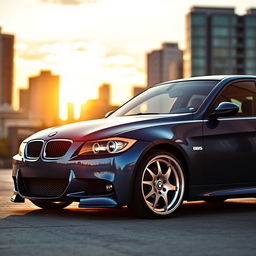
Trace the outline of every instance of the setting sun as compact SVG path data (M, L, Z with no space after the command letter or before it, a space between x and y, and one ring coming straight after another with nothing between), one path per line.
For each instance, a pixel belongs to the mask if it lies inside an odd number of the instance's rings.
M44 57L41 61L36 60L32 60L28 63L20 58L25 54L32 59L34 53L32 49L30 53L25 43L17 45L19 52L16 62L25 64L23 66L28 68L29 64L32 67L30 71L40 65L43 69L51 70L56 74L60 75L60 117L65 120L67 117L67 103L70 102L74 103L75 109L75 117L79 119L80 105L84 103L89 99L97 98L98 94L98 87L105 82L110 83L114 90L112 101L119 104L127 100L131 97L130 90L130 85L143 84L145 79L144 74L135 68L135 60L130 56L122 54L110 55L107 52L105 47L99 44L80 41L69 41L63 42L45 44L38 48L36 55ZM17 80L21 78L23 74L18 72Z
M63 47L55 56L56 67L56 71L60 74L61 78L60 97L60 115L62 119L65 119L67 114L67 103L70 102L74 103L75 107L75 115L77 119L79 116L79 108L80 104L85 103L86 100L97 97L97 89L101 82L101 77L94 74L102 74L101 60L104 55L104 49L99 46L89 45L82 43L74 43L69 45L69 49Z

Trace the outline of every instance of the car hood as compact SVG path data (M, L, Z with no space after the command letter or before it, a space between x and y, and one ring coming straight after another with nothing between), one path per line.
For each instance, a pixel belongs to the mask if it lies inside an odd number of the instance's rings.
M133 116L111 117L105 119L101 119L88 121L79 122L51 128L38 132L34 134L25 140L26 141L37 139L49 140L52 139L72 139L73 141L92 140L106 138L112 136L118 136L127 132L143 128L173 123L180 121L191 120L192 118L192 114L182 114L178 115L176 114L174 115L147 115Z

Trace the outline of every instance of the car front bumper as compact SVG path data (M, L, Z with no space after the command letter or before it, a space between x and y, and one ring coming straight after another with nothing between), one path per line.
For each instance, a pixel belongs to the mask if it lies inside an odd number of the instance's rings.
M135 166L139 158L148 145L147 142L138 141L134 146L127 151L115 156L106 158L82 159L63 157L62 159L47 161L41 158L36 161L28 161L18 155L14 156L13 161L13 170L12 175L14 183L14 194L12 198L12 202L22 202L24 198L35 200L64 201L70 200L79 202L79 207L117 207L127 205L131 199L133 180L135 172Z

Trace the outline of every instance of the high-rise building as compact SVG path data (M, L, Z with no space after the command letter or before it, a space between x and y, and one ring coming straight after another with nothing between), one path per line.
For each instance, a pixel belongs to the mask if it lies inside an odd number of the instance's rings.
M132 89L132 97L134 97L143 92L146 88L141 86L134 86Z
M28 115L29 111L29 90L27 89L20 89L19 92L19 107L20 111L21 111L27 115Z
M244 66L245 74L250 74L255 75L256 73L256 9L251 8L247 10L247 14L244 17L244 30L240 31L240 33L244 33L245 38L244 43L244 51L240 53L244 53L245 58L244 61Z
M41 71L40 75L33 77L29 77L29 118L37 120L38 119L42 121L43 125L50 126L57 124L59 119L59 75L52 75L51 71Z
M98 92L99 90L99 100L100 100L102 104L109 105L111 100L110 98L111 96L111 86L108 84L103 84L99 87Z
M234 8L218 8L192 7L186 18L186 48L184 52L184 69L183 71L184 77L219 74L256 74L256 9L249 9L245 15L241 16L235 14Z
M7 34L3 34L1 31L1 26L0 29L0 105L9 104L7 105L12 105L13 82L13 69L14 49L14 35Z
M75 120L75 108L74 103L70 102L67 103L67 108L68 122L74 122Z
M183 52L179 48L177 43L163 43L162 48L158 50L154 50L147 54L147 87L151 87L161 82L179 78L182 78L183 74L182 75L182 70Z
M109 102L111 102L111 85L109 84L103 84L99 87L98 92L98 98L96 99L90 99L85 102L87 103L82 104L81 107L80 116L80 120L86 120L104 118L105 114L118 108L118 106L117 105L113 105Z

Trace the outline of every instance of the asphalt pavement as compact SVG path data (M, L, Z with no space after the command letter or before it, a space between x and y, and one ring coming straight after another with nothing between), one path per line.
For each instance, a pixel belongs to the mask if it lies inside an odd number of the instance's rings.
M231 255L252 256L256 255L256 199L228 200L224 203L216 203L196 202L184 203L176 216L168 219L158 220L141 219L134 217L127 208L117 209L79 209L75 203L63 210L41 210L28 201L22 204L15 204L9 201L12 193L11 170L0 170L0 256L28 256L55 255L86 256L145 255L178 256L182 255L197 256L227 256Z

